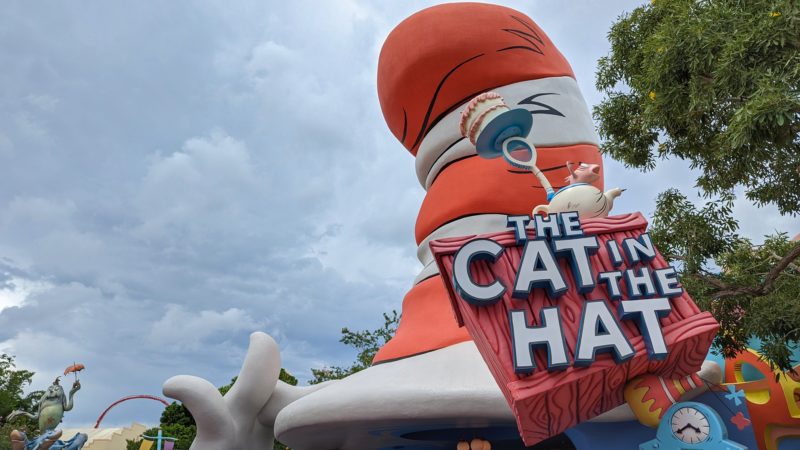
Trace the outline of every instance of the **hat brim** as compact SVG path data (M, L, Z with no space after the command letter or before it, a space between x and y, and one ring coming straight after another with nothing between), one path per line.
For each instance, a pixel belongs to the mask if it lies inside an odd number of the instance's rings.
M459 438L481 436L496 445L510 440L510 448L522 448L514 416L473 342L468 341L416 356L372 366L299 399L285 407L277 416L275 427L277 439L293 448L306 449L379 449L394 448L417 449L452 448Z

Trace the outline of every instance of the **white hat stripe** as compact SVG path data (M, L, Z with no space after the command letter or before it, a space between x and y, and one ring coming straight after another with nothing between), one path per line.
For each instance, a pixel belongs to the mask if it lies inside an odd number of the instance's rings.
M599 140L587 108L576 81L570 77L552 77L521 82L492 89L501 95L509 106L526 108L533 113L534 124L531 136L534 146L555 147L582 144L599 145ZM461 114L466 102L449 113L432 128L422 141L416 156L416 170L419 181L424 188L428 189L440 170L451 162L475 153L474 147L465 139L461 139L459 123Z

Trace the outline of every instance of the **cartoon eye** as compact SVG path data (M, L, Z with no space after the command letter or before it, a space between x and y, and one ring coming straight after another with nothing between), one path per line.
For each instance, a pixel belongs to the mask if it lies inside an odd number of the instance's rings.
M584 169L590 168L589 167L589 165L585 163L581 162L579 165L579 168Z
M552 95L559 95L558 93L554 93L540 93L534 94L522 100L517 103L519 105L534 105L539 107L543 109L538 109L530 110L530 114L543 114L554 115L562 117L566 117L561 112L551 106L546 104L539 101L533 101L536 99L543 96Z

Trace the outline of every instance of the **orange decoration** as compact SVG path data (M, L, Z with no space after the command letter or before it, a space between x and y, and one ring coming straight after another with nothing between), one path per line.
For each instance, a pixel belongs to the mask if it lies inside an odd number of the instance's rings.
M790 376L779 371L772 371L768 364L764 362L756 351L750 349L739 354L736 358L727 360L725 370L725 382L733 385L738 389L744 390L746 400L756 439L760 450L777 450L782 439L790 437L800 438L800 383ZM762 374L763 378L756 380L747 380L745 374L747 365Z

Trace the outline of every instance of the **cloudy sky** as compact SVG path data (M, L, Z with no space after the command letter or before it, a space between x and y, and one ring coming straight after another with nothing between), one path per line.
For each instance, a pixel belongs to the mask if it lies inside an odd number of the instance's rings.
M375 85L377 57L383 40L395 24L433 1L298 0L238 0L214 3L198 1L142 2L7 2L0 17L0 247L0 350L16 355L19 366L37 371L33 388L43 388L73 360L87 365L75 410L67 416L67 425L92 424L104 407L121 396L139 393L160 394L162 382L171 375L190 372L222 385L237 373L250 331L265 330L280 342L285 367L304 380L312 367L349 362L354 353L338 342L340 328L370 329L381 323L381 312L398 308L418 269L412 229L423 194L414 174L412 157L391 136L380 114ZM628 1L505 1L538 21L571 62L589 105L601 101L592 81L597 59L608 51L606 32L615 17L639 3ZM629 188L615 210L651 212L655 194L673 185L693 194L693 176L682 162L665 162L655 173L640 174L607 160L607 183ZM745 234L756 238L773 230L800 231L791 219L741 203L737 205ZM107 419L108 425L158 421L160 405L133 402L116 409Z

